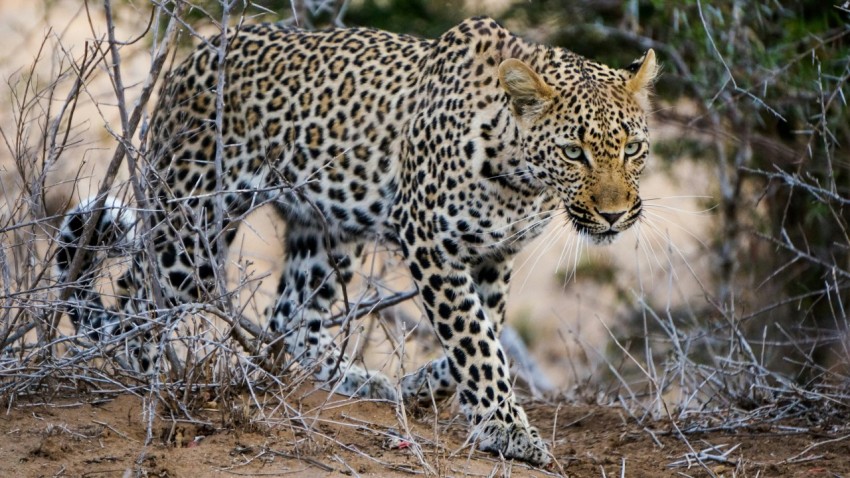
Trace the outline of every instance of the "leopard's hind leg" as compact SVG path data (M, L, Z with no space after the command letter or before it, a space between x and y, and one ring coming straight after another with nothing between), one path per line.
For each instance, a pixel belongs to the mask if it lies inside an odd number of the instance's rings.
M348 356L341 351L323 322L330 317L332 304L341 297L340 291L352 278L352 260L347 246L327 237L321 229L303 225L288 229L285 240L286 254L284 267L277 290L279 298L269 314L268 325L270 330L281 334L288 354L303 367L312 369L315 378L333 387L334 391L346 395L395 400L397 393L387 377L382 374L368 371L352 362Z
M57 240L56 269L57 280L60 285L69 288L67 300L62 303L62 309L67 313L77 334L99 345L119 345L119 358L125 361L124 365L141 372L149 372L153 364L149 351L150 333L145 329L136 330L141 323L136 315L123 313L125 309L135 309L130 303L138 293L138 277L141 265L138 255L131 254L138 248L137 229L137 216L134 210L117 198L106 197L99 211L97 198L92 195L67 212L61 224ZM95 286L102 256L131 255L133 259L129 268L118 281L116 291L117 306L107 307ZM98 215L92 235L87 243L81 244L86 227ZM79 272L72 277L71 267L77 257L83 254Z

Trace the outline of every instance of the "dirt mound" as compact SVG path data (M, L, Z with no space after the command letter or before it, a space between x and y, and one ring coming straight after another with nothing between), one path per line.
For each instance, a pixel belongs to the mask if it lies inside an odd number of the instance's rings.
M181 418L149 417L157 405L142 397L123 395L94 402L54 401L50 404L20 404L9 410L0 425L0 432L5 438L0 446L0 476L143 476L154 477L245 476L408 476L421 473L442 476L563 476L584 477L615 476L646 477L669 476L847 476L850 472L850 435L802 433L792 422L741 430L736 433L711 432L681 437L668 421L640 425L622 409L596 406L527 404L530 418L552 444L556 462L547 470L532 469L521 463L506 463L465 446L466 424L449 405L435 413L420 409L413 418L387 403L357 401L319 391L300 391L275 408L250 406L252 399L247 396L241 410L223 410L215 403ZM243 424L233 419L241 413Z

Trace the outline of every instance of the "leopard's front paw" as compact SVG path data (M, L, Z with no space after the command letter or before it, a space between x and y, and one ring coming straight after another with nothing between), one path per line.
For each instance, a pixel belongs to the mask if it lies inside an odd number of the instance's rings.
M479 425L472 438L477 440L479 449L501 455L508 459L518 459L537 466L544 466L549 464L551 460L548 448L536 428L519 423L508 424L502 421L492 420Z

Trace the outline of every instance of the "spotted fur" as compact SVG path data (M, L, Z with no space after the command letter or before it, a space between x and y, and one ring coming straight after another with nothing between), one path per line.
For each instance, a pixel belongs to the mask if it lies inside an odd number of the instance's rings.
M157 273L153 275L140 260L119 282L126 292L118 310L106 310L90 292L78 292L77 299L86 306L68 311L78 327L110 335L127 312L145 310L145 278L158 277L165 296L175 304L217 298L212 257L233 239L233 224L255 205L272 201L288 224L285 266L278 288L279 298L269 314L268 328L283 335L287 353L343 394L397 399L389 379L351 364L322 325L341 285L351 277L351 250L366 239L398 243L446 355L403 379L400 388L406 398L423 399L456 391L479 448L540 465L550 462L546 445L516 401L499 335L514 255L555 216L565 213L576 229L594 243L609 243L638 220L642 211L637 183L649 150L645 116L649 88L656 71L652 50L625 70L612 69L565 50L527 43L488 18L473 18L458 25L434 41L362 28L307 32L267 23L228 31L221 133L221 175L216 168L216 90L219 83L218 37L200 47L168 77L153 119L147 178ZM138 369L155 368L143 339L129 345ZM88 204L71 211L67 223L80 224L90 212ZM64 244L73 244L79 227L63 231ZM74 254L69 245L58 265L62 272ZM224 200L224 218L215 218L216 198Z

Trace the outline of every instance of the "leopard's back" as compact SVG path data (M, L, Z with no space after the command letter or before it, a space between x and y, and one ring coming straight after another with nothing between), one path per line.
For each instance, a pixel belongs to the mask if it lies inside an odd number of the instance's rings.
M317 207L342 234L362 234L387 218L397 186L400 144L404 128L415 106L415 91L421 64L429 51L430 41L363 28L308 32L272 24L260 24L229 32L224 75L219 74L220 36L202 45L167 78L154 116L151 148L155 175L167 179L168 194L178 197L210 196L222 187L230 213L240 213L260 199L275 196L275 202L294 220L312 221ZM217 84L222 76L225 84L221 113L222 175L215 169ZM190 200L195 207L204 199Z

